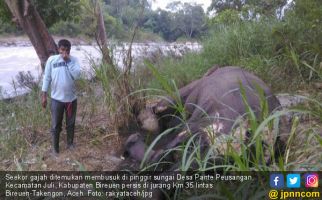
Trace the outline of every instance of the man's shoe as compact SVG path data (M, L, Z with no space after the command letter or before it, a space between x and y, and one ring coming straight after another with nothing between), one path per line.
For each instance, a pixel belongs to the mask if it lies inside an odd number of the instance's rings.
M58 152L54 150L52 150L50 154L51 154L52 157L56 159L57 158L59 157L59 152Z

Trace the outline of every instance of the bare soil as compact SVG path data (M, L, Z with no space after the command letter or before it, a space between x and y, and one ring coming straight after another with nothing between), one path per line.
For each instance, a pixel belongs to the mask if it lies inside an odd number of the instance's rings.
M38 158L38 162L30 163L27 170L42 170L55 171L57 170L62 171L79 170L102 171L111 171L116 168L119 162L121 161L120 156L120 152L122 144L122 140L118 136L111 134L103 134L94 136L83 131L79 130L75 132L75 142L76 146L75 149L71 150L66 149L66 135L64 132L60 140L60 154L56 157L51 153L50 134L47 135L48 138L41 147L37 148L33 148L28 156L30 160L34 160Z

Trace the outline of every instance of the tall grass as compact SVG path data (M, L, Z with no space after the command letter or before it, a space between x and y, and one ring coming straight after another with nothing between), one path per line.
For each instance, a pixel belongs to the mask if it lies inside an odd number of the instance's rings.
M1 148L0 159L2 160L6 160L10 162L15 159L16 166L21 166L18 168L23 168L23 164L20 164L25 160L25 155L29 149L37 146L42 144L47 137L47 132L43 132L43 130L49 130L50 124L49 126L50 121L49 117L50 115L48 110L43 110L41 106L39 90L33 90L30 94L25 96L17 97L13 101L9 103L2 101L0 103L0 116L1 121L0 126L0 150Z
M302 88L311 88L311 83L322 80L322 70L321 66L322 58L321 54L322 50L321 45L321 28L317 28L313 29L308 26L306 21L296 16L288 16L281 20L270 18L260 19L256 21L244 21L228 24L217 24L212 26L210 32L204 39L202 43L203 49L200 54L191 53L186 55L183 59L166 59L157 65L162 75L169 79L175 79L179 87L201 76L212 66L216 64L223 66L231 65L240 66L256 73L276 91L294 91ZM150 85L160 87L157 82L152 80Z
M93 69L95 73L95 76L99 81L103 90L104 96L104 100L106 104L108 111L109 117L108 122L113 129L117 132L120 128L124 128L129 126L133 117L134 109L138 109L142 108L143 103L142 98L142 93L134 91L140 90L142 86L139 80L135 78L135 74L127 73L116 67L108 64L102 64L100 65L93 65Z
M243 66L255 72L274 87L278 89L298 89L303 84L309 83L311 81L321 79L321 70L318 65L322 61L321 53L321 47L315 47L312 37L318 41L320 37L312 31L312 35L307 33L310 32L304 21L293 16L286 18L282 21L274 19L236 23L228 25L218 25L214 28L213 32L204 44L204 49L203 56L210 59L212 63L217 63L221 65L238 65ZM307 42L312 40L312 44ZM285 87L286 82L288 83L286 88Z

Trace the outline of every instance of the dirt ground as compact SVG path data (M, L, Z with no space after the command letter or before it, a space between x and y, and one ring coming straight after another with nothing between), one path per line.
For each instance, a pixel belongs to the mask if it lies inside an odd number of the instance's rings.
M57 158L51 154L51 150L50 139L47 140L45 146L48 148L43 148L47 151L38 151L36 149L30 154L34 157L39 157L43 160L34 166L32 164L29 166L29 170L39 170L39 166L41 170L61 170L65 171L74 170L105 171L110 171L114 169L118 164L121 160L120 157L120 153L122 144L121 139L117 136L111 134L109 135L102 134L94 137L92 137L84 132L80 131L76 131L75 140L76 148L72 150L66 149L66 136L65 132L60 140L60 153ZM38 154L44 154L41 156ZM38 165L41 163L41 166Z
M28 170L34 171L32 170L65 171L79 170L100 171L111 171L115 169L118 164L121 160L118 154L119 147L121 146L121 141L117 137L113 136L108 137L109 135L101 137L101 141L92 138L83 133L76 132L76 148L73 150L67 150L65 141L66 135L64 134L60 144L60 153L58 157L54 157L51 153L50 149L51 147L48 139L43 146L44 148L33 148L27 157L25 164L28 164Z

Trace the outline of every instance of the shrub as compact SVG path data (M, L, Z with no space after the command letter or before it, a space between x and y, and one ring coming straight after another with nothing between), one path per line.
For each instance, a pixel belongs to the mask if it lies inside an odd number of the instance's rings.
M74 37L80 35L82 31L82 29L80 25L73 22L67 21L61 21L59 22L54 24L49 30L52 34L54 34L68 36Z

